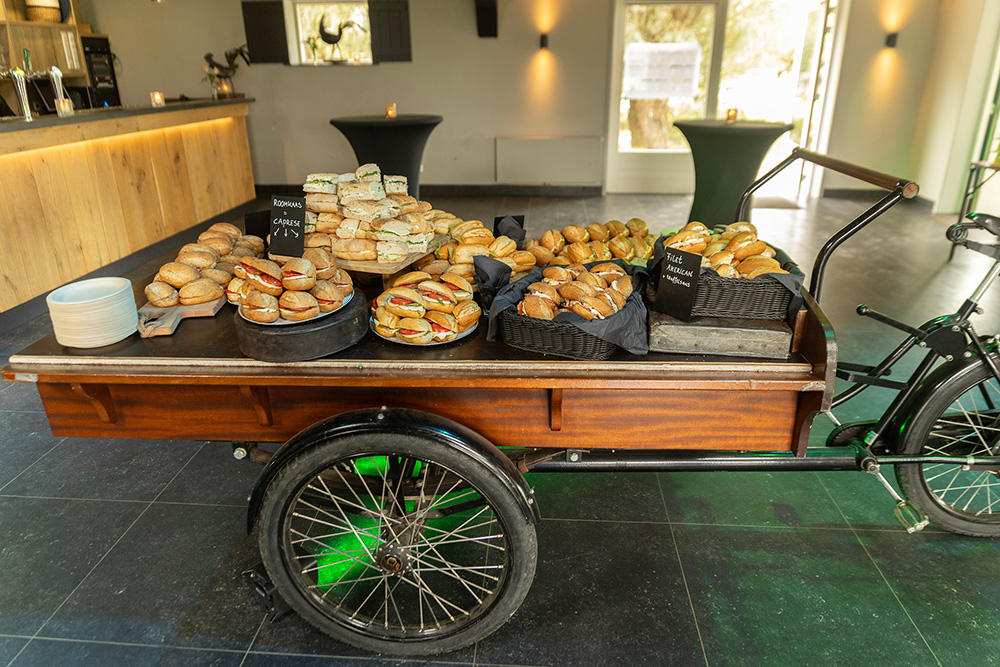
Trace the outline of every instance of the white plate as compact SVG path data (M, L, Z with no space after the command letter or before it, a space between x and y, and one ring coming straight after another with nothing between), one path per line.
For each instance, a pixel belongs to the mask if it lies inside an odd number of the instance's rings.
M473 333L478 326L478 319L471 327L460 333L453 339L449 341L434 341L424 344L413 343L394 337L384 337L375 330L375 319L370 317L370 327L373 332L382 339L391 342L402 345L421 347L428 347L452 343L462 339Z
M256 322L246 317L243 313L241 305L237 310L242 318L250 322L264 326L283 326L299 324L307 322L312 322L333 314L337 312L345 306L353 297L355 292L353 290L344 300L339 307L331 311L324 313L320 312L319 316L299 321L292 321L281 318L273 322L268 323L260 322Z

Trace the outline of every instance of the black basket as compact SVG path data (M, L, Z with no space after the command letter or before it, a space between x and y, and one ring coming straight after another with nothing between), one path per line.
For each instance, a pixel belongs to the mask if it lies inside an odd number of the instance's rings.
M780 320L786 319L793 292L775 280L764 278L754 279L722 277L712 273L706 272L699 277L697 292L692 310L692 316L705 317Z
M524 316L511 309L501 311L499 318L500 331L504 341L507 345L524 350L578 360L605 360L611 357L617 346L582 330L573 323L545 320Z

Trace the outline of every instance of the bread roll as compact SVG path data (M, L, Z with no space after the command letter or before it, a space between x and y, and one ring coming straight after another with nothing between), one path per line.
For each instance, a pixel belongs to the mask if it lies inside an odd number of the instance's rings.
M205 278L199 278L181 287L178 293L180 303L183 305L192 305L210 302L215 300L224 296L224 290L222 286L213 280Z
M520 314L537 319L549 320L553 319L558 312L551 302L538 296L527 294L518 304L517 309Z
M320 310L316 297L306 291L289 290L283 293L278 300L280 317L289 321L302 321L318 317Z
M160 308L170 307L179 304L179 298L177 290L167 282L155 281L145 287L144 294L152 306Z
M247 319L260 323L268 323L275 322L279 317L279 308L278 299L274 296L263 293L257 290L251 290L244 295L240 310L241 314Z
M607 242L611 238L608 230L606 226L597 222L592 222L586 226L586 231L588 232L591 241Z
M330 250L333 255L338 258L351 261L372 261L377 259L376 241L361 239L338 239L331 244Z
M198 269L183 263L175 262L170 262L161 266L158 275L162 281L178 289L200 277Z

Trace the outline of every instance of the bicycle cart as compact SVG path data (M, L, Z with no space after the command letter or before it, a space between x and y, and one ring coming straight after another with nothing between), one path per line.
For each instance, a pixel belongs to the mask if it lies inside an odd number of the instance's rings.
M877 475L895 499L897 516L910 532L933 522L955 532L985 536L1000 535L999 373L995 337L981 337L968 320L1000 270L1000 244L986 245L966 238L973 227L1000 236L1000 219L975 215L947 232L952 241L995 258L983 281L957 311L913 328L861 306L858 312L905 331L906 339L874 368L839 362L833 330L816 301L826 260L837 246L899 200L916 195L916 184L800 150L748 189L743 200L787 164L801 158L884 187L891 192L829 240L818 255L803 306L793 320L791 356L786 360L655 353L640 358L619 350L605 362L555 359L487 341L482 329L460 343L436 348L393 345L371 335L342 352L309 362L269 363L246 358L238 349L232 315L187 320L178 336L130 339L96 350L68 350L49 336L11 358L3 379L36 383L54 435L232 441L235 455L265 464L248 506L248 529L257 530L263 565L248 574L265 602L275 610L283 601L317 628L340 640L372 651L416 655L457 649L492 633L512 615L526 595L535 571L537 506L523 473L616 470L863 470ZM821 449L807 447L812 420L872 385L900 390L878 421L840 426ZM926 357L906 382L885 377L892 366L913 347L927 348ZM881 475L880 466L894 464L905 501ZM835 398L835 375L855 385ZM274 455L255 446L265 442L283 443ZM355 308L366 318L367 299L354 298Z

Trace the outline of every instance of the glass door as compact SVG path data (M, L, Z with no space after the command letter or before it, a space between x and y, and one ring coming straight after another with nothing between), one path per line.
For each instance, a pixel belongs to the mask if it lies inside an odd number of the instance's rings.
M762 167L768 169L800 145L817 151L820 140L818 125L832 43L830 35L836 0L650 0L642 2L616 0L613 72L612 76L606 187L609 192L691 193L694 188L693 166L686 140L673 125L676 120L724 118L728 109L736 109L738 118L793 123L794 129L777 142ZM791 169L767 188L791 199L797 198L803 174Z

